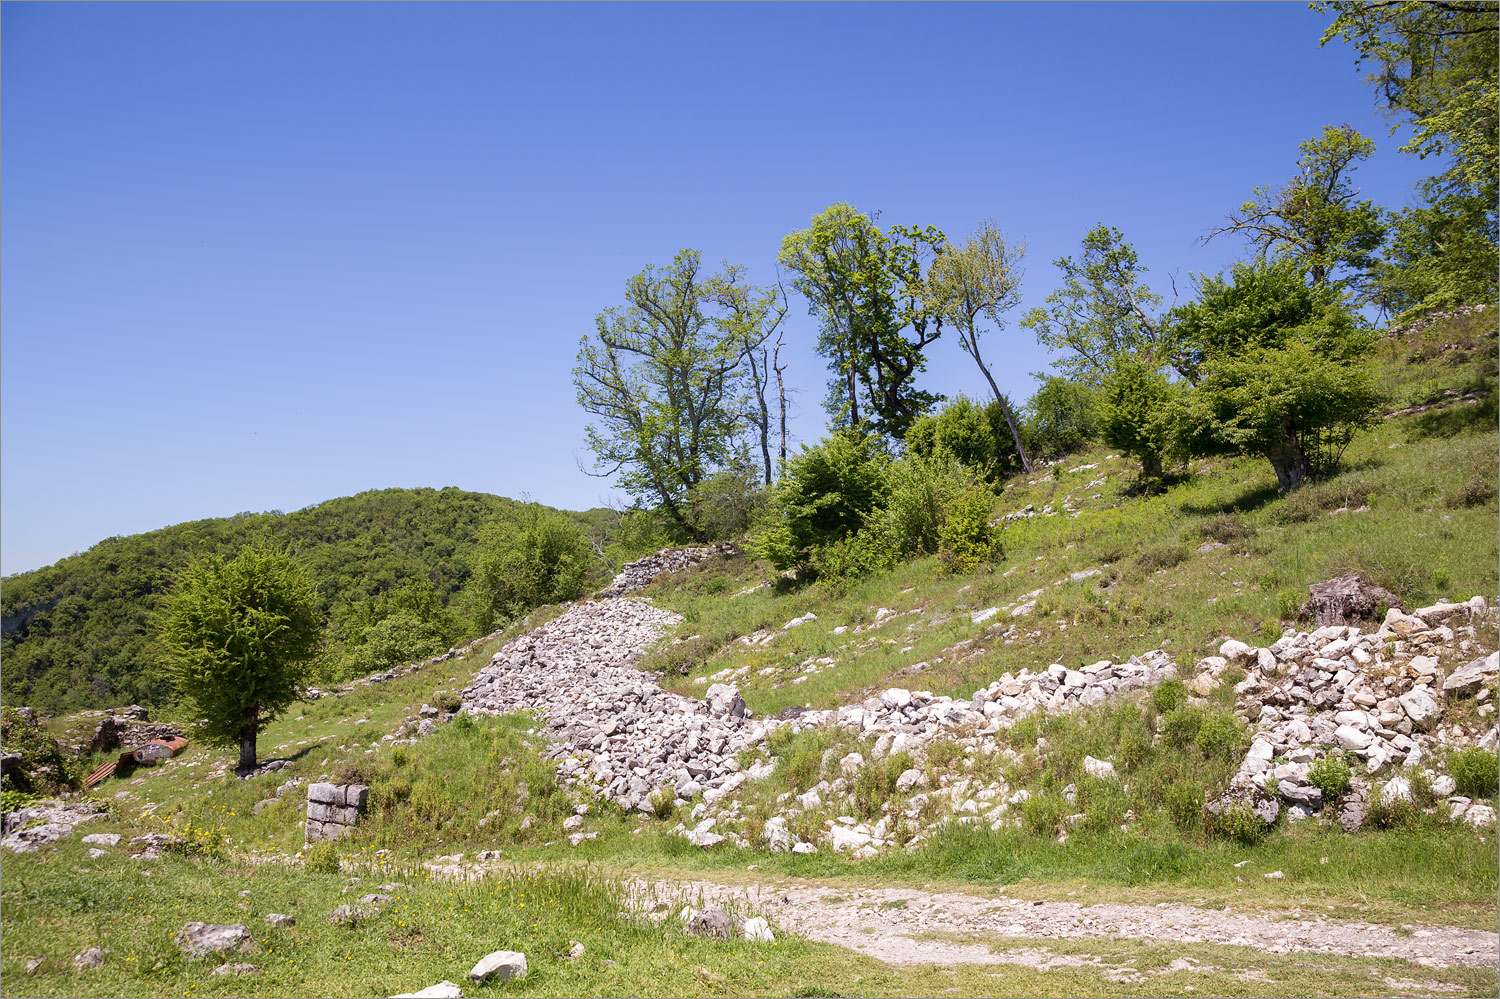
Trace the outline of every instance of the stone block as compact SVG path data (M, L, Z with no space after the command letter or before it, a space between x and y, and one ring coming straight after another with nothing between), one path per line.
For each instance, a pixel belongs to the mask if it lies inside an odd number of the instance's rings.
M330 820L330 812L334 807L322 801L309 800L307 807L307 817L309 824L316 823L321 824Z
M360 810L364 809L367 804L369 788L365 785L354 784L345 786L345 804Z
M351 806L346 806L337 810L338 814L338 821L342 824L348 826L354 825L358 822L361 813L359 808Z
M342 789L330 783L320 782L309 785L308 792L309 803L315 801L319 802L343 804L343 798Z

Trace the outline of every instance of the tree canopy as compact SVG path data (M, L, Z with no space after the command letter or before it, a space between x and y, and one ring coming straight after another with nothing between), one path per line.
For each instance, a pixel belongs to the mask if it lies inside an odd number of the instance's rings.
M301 694L306 669L322 638L311 582L303 568L287 552L251 545L229 560L212 555L189 563L180 573L162 617L160 633L169 679L187 702L207 720L199 733L213 744L239 744L239 770L255 769L258 729L276 717Z

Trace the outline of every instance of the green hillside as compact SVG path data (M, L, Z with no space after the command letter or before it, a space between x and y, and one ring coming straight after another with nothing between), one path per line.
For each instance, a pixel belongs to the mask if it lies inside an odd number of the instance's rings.
M434 612L447 639L460 637L451 611L470 577L481 529L529 506L508 498L450 488L372 490L287 514L272 512L194 521L138 535L112 538L48 567L7 578L3 585L3 692L7 703L32 705L52 711L128 703L160 704L169 698L151 647L150 618L171 586L175 571L197 555L231 553L252 540L288 547L309 570L318 589L319 611L330 625L335 647L378 619L383 603L399 590Z

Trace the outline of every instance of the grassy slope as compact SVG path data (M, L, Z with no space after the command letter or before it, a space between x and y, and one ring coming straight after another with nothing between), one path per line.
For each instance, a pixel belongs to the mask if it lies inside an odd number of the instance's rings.
M5 858L3 991L8 994L386 994L460 976L482 952L506 946L528 951L538 972L524 985L466 988L466 994L889 994L1368 994L1382 975L1455 983L1470 994L1495 994L1492 971L1423 971L1389 962L1248 954L1232 948L1162 946L1140 941L1048 943L1054 951L1130 956L1144 968L1186 953L1223 968L1259 967L1269 981L1182 972L1135 984L1112 981L1096 968L1035 972L1008 966L895 972L844 951L784 938L775 949L704 943L618 919L608 885L542 881L543 905L497 902L523 883L499 878L466 890L423 879L413 861L437 853L499 849L524 872L589 863L606 872L719 879L782 877L1010 890L1011 897L1177 900L1213 907L1299 909L1312 916L1494 927L1495 838L1427 827L1344 835L1303 825L1251 846L1148 829L1146 835L1078 834L1065 844L1015 831L951 834L920 851L856 863L825 853L808 857L690 848L654 820L594 810L583 828L601 835L573 849L560 837L557 803L535 794L521 809L539 820L525 831L511 812L519 780L543 766L524 718L448 726L403 754L365 750L439 690L464 686L489 649L394 682L297 707L262 735L262 756L293 756L287 770L244 781L220 774L231 754L195 745L178 761L99 788L101 800L128 789L118 816L80 831L180 829L213 855L228 836L234 860L169 856L150 868L119 856L88 862L76 839L37 855ZM1163 644L1189 665L1223 638L1280 628L1311 582L1342 568L1360 568L1414 604L1495 591L1497 517L1493 491L1497 438L1492 395L1485 403L1386 421L1351 447L1344 475L1286 498L1274 496L1269 469L1254 461L1205 462L1163 497L1129 497L1127 464L1100 450L1005 491L998 512L1071 500L1082 514L1011 522L1003 564L971 578L943 577L932 561L910 563L841 595L818 587L730 596L763 580L745 559L716 564L656 585L652 598L687 615L681 635L702 637L658 652L680 690L702 693L698 678L745 668L738 681L754 711L834 703L892 683L959 695L1009 669L1122 657ZM380 846L393 850L358 886L359 893L395 879L414 886L385 915L354 932L325 925L348 878L244 859L300 850L296 796L253 815L252 806L291 775L317 780L349 761L371 769L380 794L407 777L411 806L388 808L344 846L348 864L364 868ZM1393 344L1381 374L1400 408L1469 387L1494 366L1493 340L1436 330L1433 341L1469 344L1439 353ZM178 962L169 935L186 920L245 921L266 938L262 980L209 980L208 967ZM1033 615L971 623L969 611L1011 603L1047 583ZM116 948L107 970L80 977L63 960L98 942ZM820 618L753 649L730 641L811 611ZM903 615L865 634L833 636L835 625L870 623L881 606ZM261 933L268 910L298 914L297 930ZM559 958L569 939L584 940L590 953L577 967ZM804 660L826 656L836 663L791 686ZM1054 585L1073 571L1102 567L1102 576ZM22 966L33 954L49 960L34 978ZM1199 555L1209 533L1229 546ZM139 817L143 803L157 803L154 820ZM493 810L506 820L478 825Z

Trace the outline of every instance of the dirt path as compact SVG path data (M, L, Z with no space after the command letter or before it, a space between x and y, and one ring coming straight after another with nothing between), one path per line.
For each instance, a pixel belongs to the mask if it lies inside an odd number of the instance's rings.
M1091 964L1109 970L1098 958L1056 954L1031 946L1003 949L1004 939L1138 938L1163 942L1200 943L1244 946L1275 954L1298 952L1402 959L1433 968L1460 964L1493 968L1500 964L1500 934L1449 927L1412 927L1409 931L1374 924L1332 922L1289 913L1279 917L1164 903L1156 905L1097 904L993 898L906 888L843 888L784 883L728 885L702 881L652 882L654 898L712 902L767 917L773 924L813 940L845 946L895 965L931 963L1021 963L1036 967ZM1134 968L1115 969L1130 979Z

